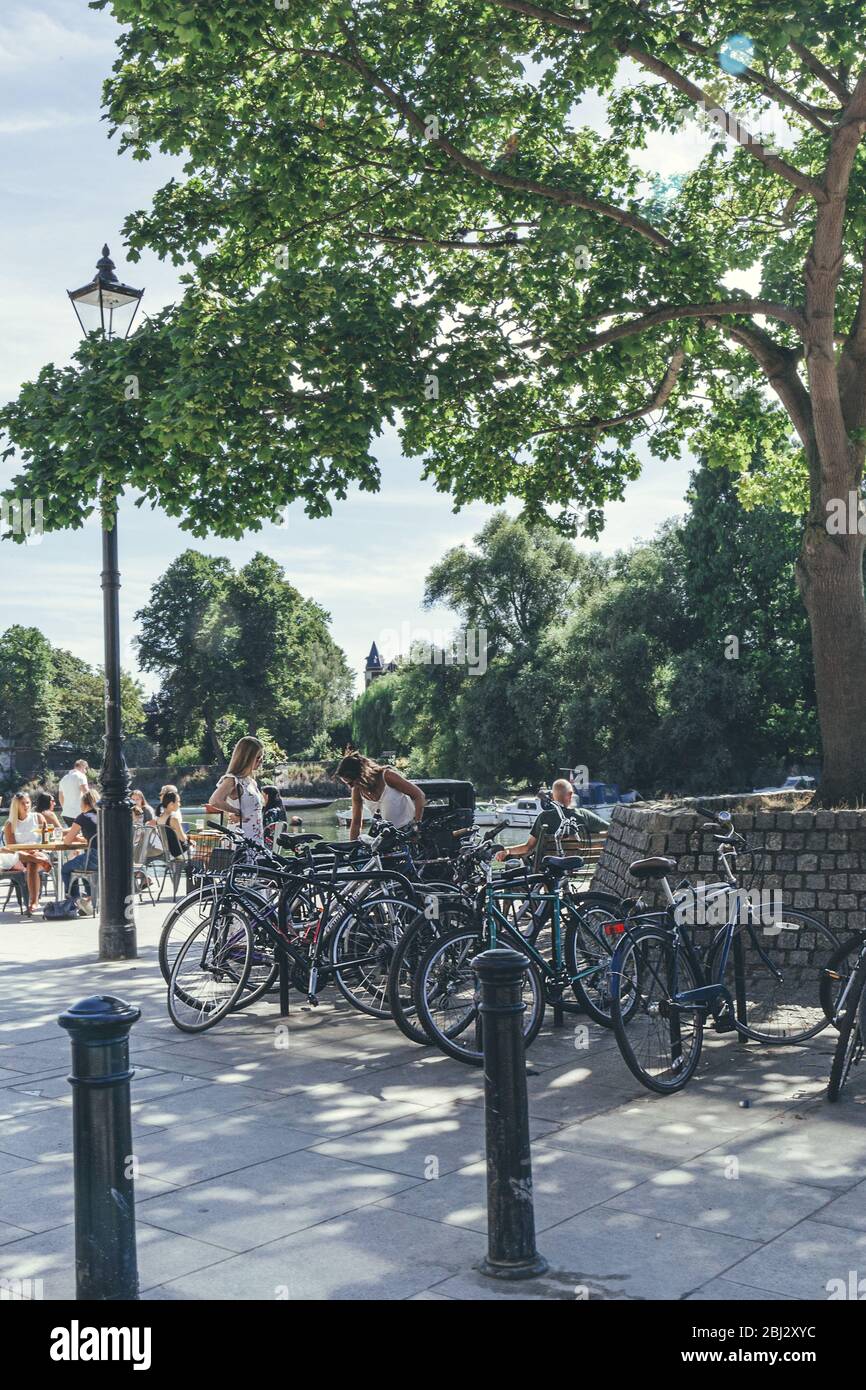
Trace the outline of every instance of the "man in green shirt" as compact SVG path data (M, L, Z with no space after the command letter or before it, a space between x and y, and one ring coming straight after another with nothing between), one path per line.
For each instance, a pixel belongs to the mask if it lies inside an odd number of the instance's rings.
M564 820L574 820L591 832L607 831L610 825L604 819L588 809L578 806L572 806L574 792L572 784L565 779L557 779L551 787L552 799L550 806L539 814L525 843L508 847L497 854L496 859L522 858L534 855L537 847L555 836ZM554 849L552 843L546 852L553 853ZM579 846L574 852L579 852Z

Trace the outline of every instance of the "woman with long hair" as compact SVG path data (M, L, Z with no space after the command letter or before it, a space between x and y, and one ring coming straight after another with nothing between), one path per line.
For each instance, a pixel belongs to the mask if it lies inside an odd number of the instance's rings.
M264 832L263 821L264 798L256 780L256 774L262 766L264 755L264 747L260 740L251 736L244 736L236 744L231 756L226 773L220 780L208 804L217 811L236 817L240 822L242 833L252 839L262 841Z
M160 801L160 808L154 823L164 828L169 851L173 859L182 857L189 842L180 816L180 796L176 790L165 790Z
M424 793L414 783L403 777L393 768L381 765L355 750L350 750L336 768L335 776L351 790L352 816L349 831L350 840L358 839L365 809L371 818L377 811L384 820L398 828L407 825L413 820L420 824L425 803Z
M18 845L32 845L40 843L47 823L41 813L33 810L30 795L26 792L20 792L12 796L8 820L4 828L4 841L11 850ZM36 849L18 850L18 859L26 875L28 898L27 916L32 916L38 904L40 889L40 872L49 870L51 866L50 859Z
M63 830L64 828L55 810L55 797L50 793L43 791L36 794L34 809L43 819L52 830Z

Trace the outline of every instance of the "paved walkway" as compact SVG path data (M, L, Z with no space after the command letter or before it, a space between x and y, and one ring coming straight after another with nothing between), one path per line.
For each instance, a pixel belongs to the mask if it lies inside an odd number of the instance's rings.
M93 920L53 924L0 915L0 1277L42 1280L45 1299L74 1297L69 1040L55 1020L61 1010L88 993L111 992L142 1007L142 1018L133 1031L136 1076L133 1083L139 1263L143 1296L152 1299L526 1299L827 1299L827 1281L866 1277L866 1066L855 1072L850 1100L832 1108L823 1099L833 1041L827 1033L807 1048L769 1050L711 1037L699 1077L679 1097L655 1098L633 1083L608 1032L579 1022L543 1032L528 1055L537 1241L552 1270L545 1278L516 1286L493 1283L474 1272L485 1250L482 1078L480 1072L408 1043L390 1023L365 1018L330 999L316 1011L293 1002L287 1026L267 1002L196 1038L178 1033L167 1019L155 948L164 908L139 911L140 959L129 964L97 962Z

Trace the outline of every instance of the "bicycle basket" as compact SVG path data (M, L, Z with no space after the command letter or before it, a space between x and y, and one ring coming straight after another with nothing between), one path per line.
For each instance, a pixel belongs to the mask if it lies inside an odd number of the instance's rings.
M204 875L224 873L230 868L234 858L234 851L226 845L225 839L221 842L211 835L192 833L189 838L190 850L188 865L188 875L191 881Z

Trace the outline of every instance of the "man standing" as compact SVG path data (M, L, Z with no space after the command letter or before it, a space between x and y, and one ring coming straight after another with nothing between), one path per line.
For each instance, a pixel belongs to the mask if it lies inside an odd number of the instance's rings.
M556 852L551 842L564 820L575 820L589 831L607 831L610 824L593 812L580 806L572 807L574 793L572 784L565 779L556 779L551 788L551 804L538 815L525 843L508 847L497 854L497 859L522 858L532 855L537 861L546 853ZM580 853L579 845L574 852Z
M81 803L82 794L90 790L87 777L87 761L80 758L59 782L59 797L62 815L66 825L70 826L81 813L82 808Z

